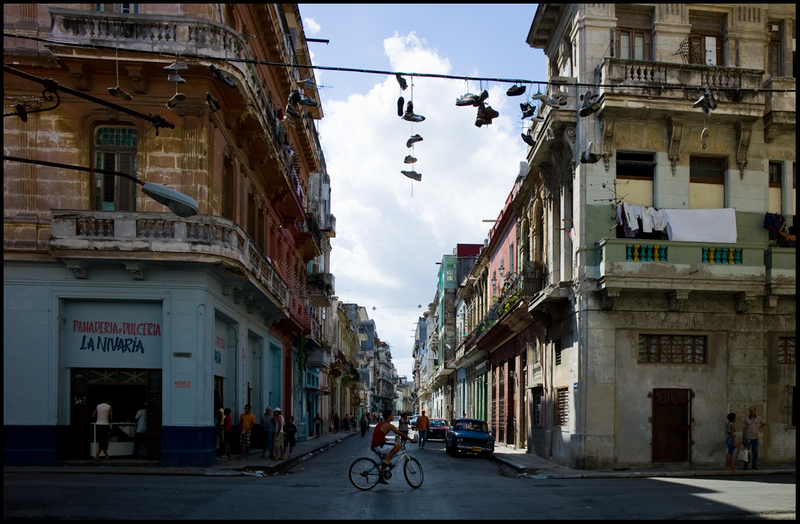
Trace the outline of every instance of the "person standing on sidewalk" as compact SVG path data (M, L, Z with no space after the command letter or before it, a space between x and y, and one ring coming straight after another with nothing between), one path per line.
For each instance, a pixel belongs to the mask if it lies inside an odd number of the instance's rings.
M285 451L284 444L285 433L284 432L284 419L282 416L280 407L275 407L273 410L276 424L273 454L273 460L277 461L279 460L283 460Z
M416 423L416 427L419 437L419 447L423 449L427 440L427 435L429 427L430 421L426 415L426 411L422 409L422 414L418 418Z
M750 454L748 457L748 462L744 462L743 469L747 469L751 458L752 458L752 469L758 470L759 442L758 433L766 424L762 417L756 415L756 411L755 406L750 406L749 411L749 416L743 420L743 440L745 445L745 449L750 450Z
M334 434L338 433L339 425L340 420L338 414L334 414L332 421L332 426L333 432Z
M322 436L322 425L323 421L319 413L317 413L317 414L313 422L314 422L316 437L319 438Z
M368 428L369 424L369 420L368 420L366 412L363 412L360 421L360 425L361 433L362 437L364 437Z
M735 471L733 464L733 455L736 443L735 436L735 428L734 424L736 417L735 413L729 413L727 417L728 422L726 424L725 432L727 449L726 464L726 470L731 471Z
M92 415L96 420L95 428L97 439L97 448L95 454L94 460L98 462L101 449L104 453L106 462L110 459L108 452L108 448L110 424L113 419L113 411L110 400L106 400L97 406Z
M284 427L285 439L285 445L288 450L288 458L292 460L292 453L294 448L296 444L296 435L298 430L294 422L294 417L289 415L288 422Z
M231 453L230 448L230 443L232 436L232 419L231 415L232 410L229 408L225 408L223 414L224 412L223 433L223 443L224 445L222 458L229 458Z
M135 419L137 422L137 426L135 430L135 438L133 456L136 460L140 458L140 448L146 441L146 420L147 416L146 411L146 403L144 403L141 409L136 412Z
M264 412L260 418L260 422L265 434L264 438L265 440L261 458L265 458L269 448L270 458L272 458L272 450L274 435L274 428L275 424L272 415L272 410L270 407L266 407Z
M240 445L241 447L239 459L245 458L250 459L250 453L251 431L255 424L255 415L251 413L251 408L250 404L246 404L244 413L240 415L240 427L241 431L240 438Z

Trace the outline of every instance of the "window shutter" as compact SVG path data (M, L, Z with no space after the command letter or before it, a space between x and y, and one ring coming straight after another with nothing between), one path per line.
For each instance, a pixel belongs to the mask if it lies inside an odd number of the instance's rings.
M107 211L114 211L115 193L115 175L103 174L102 199L102 210ZM116 170L116 155L112 152L102 152L102 162L101 169L112 170Z

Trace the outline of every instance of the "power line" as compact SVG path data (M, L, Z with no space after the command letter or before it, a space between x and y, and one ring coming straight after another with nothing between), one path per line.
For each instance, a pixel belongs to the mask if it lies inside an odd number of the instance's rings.
M702 89L703 87L694 85L672 84L633 85L623 84L607 84L568 82L553 82L545 80L530 80L519 78L514 79L486 77L477 77L428 73L406 72L327 66L309 65L231 57L221 58L215 56L184 53L180 53L181 57L194 59L245 63L259 65L312 69L329 71L350 72L370 74L391 75L432 78L510 83L515 84L529 84L546 85L550 84L585 87L655 89L662 91L666 89ZM175 54L161 51L142 50L96 44L86 44L75 42L65 42L37 37L4 33L4 37L18 38L59 45L92 49L121 50L137 53L158 55L173 59ZM714 87L715 91L762 92L778 92L785 93L796 92L796 89L771 89L728 87Z

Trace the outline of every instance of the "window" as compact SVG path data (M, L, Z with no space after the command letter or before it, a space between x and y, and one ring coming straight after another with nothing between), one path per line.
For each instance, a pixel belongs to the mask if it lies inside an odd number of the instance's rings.
M135 176L136 170L136 159L137 133L135 128L116 126L97 127L95 134L95 168L117 171ZM131 180L119 176L97 173L95 181L95 206L97 210L106 211L135 211L135 183Z
M615 46L618 50L617 57L624 59L651 61L652 57L651 13L647 11L640 11L617 9L617 27L615 35Z
M768 72L771 77L778 77L783 76L782 58L781 27L780 23L772 23L768 25L770 32L770 40L768 46L768 65L767 63Z
M568 388L558 388L556 391L555 418L554 423L555 426L567 426L569 422L569 403Z
M707 336L675 335L639 335L639 342L638 363L692 363L703 364L707 362Z
M222 214L223 218L234 219L235 188L234 169L232 160L226 157L224 160L222 187Z
M652 180L654 175L654 171L656 164L653 153L639 153L617 152L616 156L617 172L617 178L647 179Z
M138 4L96 4L96 11L104 12L121 13L131 13L135 14L138 13Z
M542 425L542 394L536 394L533 399L533 425L538 427Z
M769 162L769 187L776 187L780 188L782 184L782 163L778 162Z
M779 337L778 342L778 364L795 365L796 363L796 337Z
M690 157L690 182L701 183L709 183L724 184L725 173L726 169L726 159L721 158Z
M690 63L694 63L711 66L720 66L724 65L722 47L724 30L725 30L726 21L724 16L715 16L708 14L694 14L690 13L689 20L691 27L690 42L691 50L690 55L691 59Z
M562 361L562 344L561 340L557 340L554 344L555 364L556 365L561 365Z

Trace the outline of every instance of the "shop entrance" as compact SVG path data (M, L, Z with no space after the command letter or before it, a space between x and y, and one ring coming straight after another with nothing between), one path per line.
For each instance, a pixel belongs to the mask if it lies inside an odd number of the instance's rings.
M91 455L91 444L94 439L94 430L92 414L97 405L106 400L112 401L113 415L110 443L114 443L114 451L111 455L128 456L132 455L135 432L135 415L138 410L146 406L147 412L147 429L145 445L146 458L153 460L160 458L161 402L161 370L82 369L74 367L71 371L70 455L71 459L88 459Z

